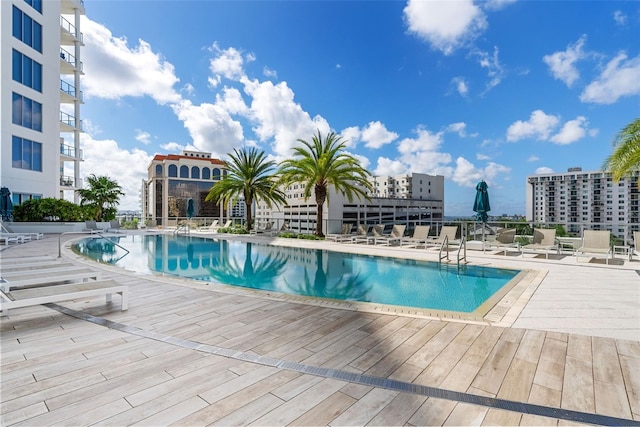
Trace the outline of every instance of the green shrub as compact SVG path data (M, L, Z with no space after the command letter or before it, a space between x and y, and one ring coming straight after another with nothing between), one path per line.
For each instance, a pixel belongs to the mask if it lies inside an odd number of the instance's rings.
M17 222L42 222L46 221L65 222L78 222L87 220L92 218L92 213L88 207L79 206L67 200L54 198L43 198L41 199L34 199L28 200L19 205L15 206L13 212L13 219Z

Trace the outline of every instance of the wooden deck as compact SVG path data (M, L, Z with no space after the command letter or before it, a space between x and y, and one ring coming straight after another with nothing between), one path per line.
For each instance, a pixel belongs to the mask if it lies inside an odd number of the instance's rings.
M13 310L1 320L1 425L111 425L560 425L583 424L640 425L640 341L426 318L396 314L357 311L306 304L249 292L227 292L194 282L137 275L107 267L96 266L105 278L130 286L129 310L121 313L118 299L106 306L103 298L79 299L51 307L42 306ZM3 250L0 258L57 253L57 238L48 238ZM86 265L67 253L64 260Z

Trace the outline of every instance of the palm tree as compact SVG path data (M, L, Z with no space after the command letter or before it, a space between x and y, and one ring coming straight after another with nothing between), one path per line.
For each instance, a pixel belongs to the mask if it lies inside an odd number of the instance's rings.
M121 187L117 182L106 176L98 176L91 174L86 179L88 183L88 188L85 188L76 190L81 200L81 205L93 207L93 216L96 221L107 221L115 219L116 208L119 203L119 197L125 195Z
M258 198L267 203L270 208L274 202L286 204L285 194L275 186L275 177L272 171L276 164L272 161L267 161L265 152L252 148L234 149L234 153L228 153L230 160L227 164L227 175L221 180L212 186L204 200L208 201L212 200L217 203L222 202L225 207L230 203L234 203L239 197L243 195L246 208L246 227L249 232L252 226L252 209L253 201Z
M318 130L318 134L313 136L311 143L298 138L298 140L303 146L294 148L294 158L285 160L281 163L279 172L281 181L284 185L299 183L305 186L304 195L305 199L309 198L313 189L317 206L317 221L315 234L320 237L324 236L322 231L323 215L323 205L328 199L328 192L329 186L333 186L335 190L345 195L351 203L354 196L368 198L367 191L373 189L367 178L371 175L366 169L362 168L356 158L343 152L346 142L334 132L330 132L324 139Z
M611 172L615 181L619 181L624 176L630 175L636 171L640 171L640 118L637 118L625 127L617 134L613 144L615 148L614 152L607 158L604 164L603 169Z

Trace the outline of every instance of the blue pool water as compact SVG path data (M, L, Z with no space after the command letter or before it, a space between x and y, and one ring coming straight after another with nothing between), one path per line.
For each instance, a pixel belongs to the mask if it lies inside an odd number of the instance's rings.
M221 239L213 240L187 236L155 235L129 235L107 238L93 237L80 240L72 246L74 251L99 262L112 264L131 270L144 273L163 273L208 282L213 285L217 283L305 296L328 298L346 301L356 301L471 313L519 273L519 271L478 266L449 266L436 263L308 249L283 247ZM112 242L127 249L129 253Z

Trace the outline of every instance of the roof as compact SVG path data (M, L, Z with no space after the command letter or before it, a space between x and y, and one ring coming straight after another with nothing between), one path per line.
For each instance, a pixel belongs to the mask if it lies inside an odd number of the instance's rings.
M225 165L225 162L219 159L209 158L203 158L173 154L164 155L156 154L153 159L153 161L165 161L167 160L178 161L182 159L193 160L218 165Z

